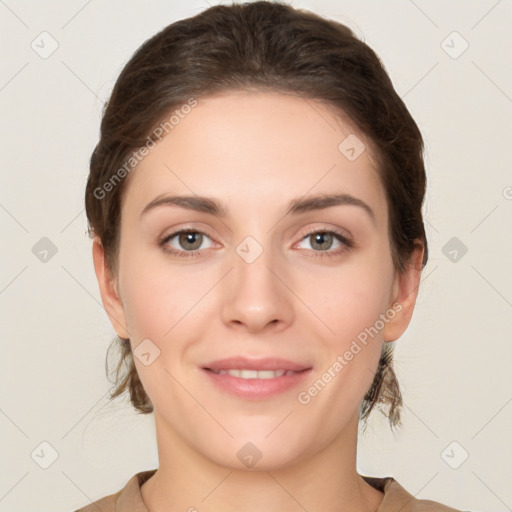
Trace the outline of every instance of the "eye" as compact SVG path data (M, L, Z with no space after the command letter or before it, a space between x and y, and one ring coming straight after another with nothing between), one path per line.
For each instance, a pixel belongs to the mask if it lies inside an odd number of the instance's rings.
M309 241L311 249L315 252L321 253L317 255L321 257L326 256L335 256L345 252L353 246L353 242L341 233L333 230L313 230L306 234L300 242ZM336 250L330 251L330 250L335 243L339 244Z
M202 250L206 248L202 246L205 239L212 240L209 236L200 231L192 229L183 229L170 234L164 237L159 243L165 253L181 257L192 257L197 255ZM313 230L306 234L301 241L311 241L310 245L313 252L318 253L314 256L322 257L327 256L336 256L347 251L353 246L353 242L341 233L334 230ZM331 251L332 246L337 243L338 247Z
M165 252L175 255L186 257L195 256L199 250L205 249L205 247L201 247L205 239L206 238L211 240L209 236L199 231L191 229L183 229L164 237L159 244Z

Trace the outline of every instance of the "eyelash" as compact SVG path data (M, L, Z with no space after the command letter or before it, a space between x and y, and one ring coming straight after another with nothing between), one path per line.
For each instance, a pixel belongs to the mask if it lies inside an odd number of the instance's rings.
M334 235L334 238L343 244L343 246L334 251L327 250L325 251L312 251L316 253L313 257L318 257L318 258L339 256L353 247L354 243L340 232L332 230L313 229L305 234L300 241L302 241L312 235L317 233ZM173 256L184 257L193 257L202 251L201 250L189 251L170 249L167 243L178 235L185 233L194 233L203 235L210 238L206 233L195 229L182 229L166 236L158 242L164 252Z

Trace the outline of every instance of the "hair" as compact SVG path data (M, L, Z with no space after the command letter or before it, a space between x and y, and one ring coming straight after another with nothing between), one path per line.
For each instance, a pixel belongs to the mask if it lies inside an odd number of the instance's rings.
M284 93L322 102L341 115L346 115L371 142L388 205L389 236L393 267L403 274L410 263L410 257L417 245L424 245L422 269L428 260L428 248L421 210L426 186L422 136L414 120L396 91L376 53L343 24L279 2L256 1L251 3L213 6L194 16L171 24L146 41L124 66L104 107L99 140L90 158L90 170L85 193L85 204L90 236L98 236L102 243L107 264L116 277L118 268L121 203L130 175L125 180L127 159L133 160L133 152L148 142L150 134L173 110L189 103L191 99L218 92L253 90ZM392 365L394 344L385 342L374 379L361 404L359 418L365 421L375 407L388 417L392 429L401 423L400 414L403 403L398 382ZM129 390L131 402L136 411L145 414L153 412L153 406L140 381L134 362L129 339L116 337L110 345L121 349L110 396L111 400ZM106 368L108 378L108 352Z

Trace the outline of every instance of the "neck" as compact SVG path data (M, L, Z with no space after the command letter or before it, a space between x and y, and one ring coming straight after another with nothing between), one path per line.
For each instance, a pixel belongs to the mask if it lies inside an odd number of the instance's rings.
M335 439L321 451L310 456L306 454L294 463L258 471L256 466L249 470L235 469L219 465L195 451L173 432L166 430L163 420L155 414L159 460L159 469L141 488L142 499L150 512L172 511L177 510L195 512L232 512L242 510L246 512L259 512L263 510L270 512L297 511L376 512L384 494L375 489L363 480L356 470L357 418Z

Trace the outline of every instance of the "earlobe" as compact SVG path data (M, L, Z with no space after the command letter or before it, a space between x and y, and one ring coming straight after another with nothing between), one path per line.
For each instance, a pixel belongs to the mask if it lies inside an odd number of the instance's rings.
M389 307L393 309L396 313L392 319L386 324L383 330L384 341L395 341L404 333L410 322L413 312L419 288L422 268L422 261L424 250L424 245L419 240L411 256L407 267L404 273L397 273L393 287L393 299Z
M117 283L106 261L104 248L98 236L94 236L92 250L95 273L97 278L103 305L111 322L119 337L124 338L130 338L126 325L126 321L124 309L118 290Z

